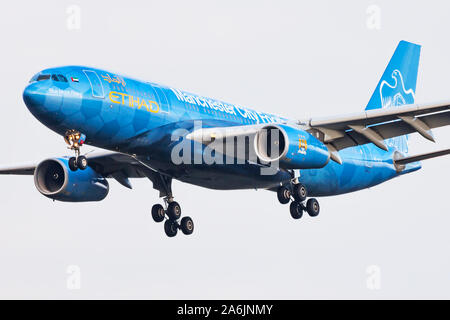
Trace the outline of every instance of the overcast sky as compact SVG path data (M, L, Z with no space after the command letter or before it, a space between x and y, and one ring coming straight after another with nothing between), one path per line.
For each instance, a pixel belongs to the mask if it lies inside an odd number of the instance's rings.
M149 180L134 180L132 192L111 180L109 198L99 203L75 204L54 202L44 197L35 189L32 177L0 176L1 199L0 222L0 298L149 298L153 299L192 298L275 298L450 298L450 247L449 157L424 161L423 170L357 193L320 199L322 213L316 218L291 219L288 207L278 203L275 193L264 191L215 191L176 182L173 188L184 214L193 217L196 229L192 236L165 237L162 224L153 223L150 213L151 206L160 200ZM68 154L63 138L50 131L29 113L22 100L22 91L33 74L47 67L74 64L94 66L295 119L363 111L399 39L423 44L416 98L419 103L450 99L450 5L448 1L196 1L41 1L14 1L2 7L0 22L1 56L0 107L1 164L36 163L46 158ZM447 148L450 144L450 130L435 130L437 145L413 135L411 153ZM76 17L80 9L79 25Z

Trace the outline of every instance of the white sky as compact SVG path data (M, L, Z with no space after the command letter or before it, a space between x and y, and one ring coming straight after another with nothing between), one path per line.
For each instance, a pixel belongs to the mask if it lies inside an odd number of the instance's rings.
M104 202L84 204L55 203L37 193L32 177L0 176L1 200L0 223L0 298L268 298L450 298L450 264L449 245L450 205L448 199L449 157L425 161L422 170L359 193L320 199L322 214L315 219L306 217L294 222L286 207L279 204L274 193L263 191L215 191L176 182L174 188L177 201L181 203L184 214L193 217L196 228L194 235L169 239L164 235L163 226L153 223L150 214L150 207L158 201L158 194L147 180L135 180L133 192L112 181L110 194ZM96 66L234 103L294 118L303 118L361 111L366 104L399 40L403 39L423 45L416 98L419 103L450 99L450 45L448 39L450 8L448 1L162 1L13 1L0 12L1 72L0 82L2 105L0 109L1 164L38 162L48 157L68 154L63 139L39 123L27 110L22 100L22 90L35 72L48 67L71 64ZM436 130L437 146L414 136L413 153L449 147L450 133L448 129ZM74 3L81 8L81 30L68 30L66 8ZM368 5L378 5L381 16L380 30L371 30L366 26ZM366 269L372 265L378 266L381 273L381 289L368 290ZM79 266L81 273L81 289L69 290L66 285L69 265Z

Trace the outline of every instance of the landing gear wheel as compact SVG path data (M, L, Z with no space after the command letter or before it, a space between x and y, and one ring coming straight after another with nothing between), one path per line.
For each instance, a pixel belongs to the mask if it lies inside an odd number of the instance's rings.
M289 203L291 194L291 192L288 187L284 186L281 186L277 191L277 195L278 199L281 204L285 204Z
M74 157L70 157L68 161L68 165L71 171L76 171L78 169L77 164L76 158Z
M153 220L158 223L163 221L165 216L165 212L163 206L159 204L155 204L152 208L152 210L151 211Z
M308 213L311 217L315 217L319 215L320 211L320 206L318 200L314 198L310 198L307 202L306 207L306 209Z
M302 202L302 201L306 200L307 196L307 190L305 186L301 184L295 184L293 188L293 195L294 199L298 202Z
M168 214L169 219L174 220L178 220L181 216L181 208L179 204L176 202L174 201L169 203L167 211L167 216Z
M77 160L76 161L77 167L81 170L85 170L87 168L88 164L88 162L85 156L79 156Z
M292 218L296 219L300 219L302 217L304 208L303 209L303 205L299 202L297 201L293 201L290 205L290 211Z
M177 222L169 219L170 220L166 220L164 224L164 228L165 232L168 237L173 237L177 235L178 230L178 226Z
M181 219L180 226L181 230L185 235L189 235L193 233L194 229L194 225L193 220L189 217L184 217Z
M71 157L69 160L69 167L72 171L76 171L77 169L86 170L88 163L86 157L80 155L80 150L86 139L86 136L80 132L74 129L71 129L66 131L64 135L64 139L69 149L75 151L75 157Z

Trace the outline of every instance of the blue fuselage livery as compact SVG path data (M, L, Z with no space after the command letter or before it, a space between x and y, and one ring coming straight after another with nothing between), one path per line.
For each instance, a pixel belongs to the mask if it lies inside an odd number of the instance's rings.
M33 115L49 128L62 135L70 128L74 128L85 134L87 138L86 143L109 150L138 155L152 168L170 175L180 180L215 189L271 188L291 178L290 174L281 171L273 176L260 176L258 165L211 165L197 164L174 165L171 160L171 147L175 142L171 141L172 133L179 128L191 130L196 120L202 120L202 127L238 126L281 121L280 117L247 109L242 107L188 93L172 88L148 82L133 79L102 70L79 66L68 66L43 70L32 78L31 82L25 89L23 94L25 103ZM67 81L58 81L56 76L63 76ZM48 75L49 79L39 80Z
M133 79L104 70L79 66L69 66L43 70L33 77L32 81L24 91L24 101L33 115L49 128L62 135L70 128L78 130L87 136L86 143L101 148L140 156L150 167L183 181L214 189L246 189L259 188L270 189L287 182L292 178L292 174L285 170L280 170L276 175L260 175L260 165L256 164L229 165L225 164L173 164L170 157L172 144L171 135L175 130L181 128L189 131L194 128L194 122L200 120L204 128L267 124L279 122L290 123L288 119L189 93L177 89L148 82ZM303 169L300 173L300 180L308 187L309 195L316 196L334 195L358 190L370 187L390 179L399 174L393 163L393 154L397 149L391 146L388 152L379 149L372 144L348 148L340 152L343 161L342 165L331 161L324 167L319 169ZM420 165L413 165L408 171L418 169ZM50 79L40 80L47 75Z
M148 178L164 200L164 206L157 204L152 207L152 217L157 223L165 220L164 229L169 238L175 236L178 229L189 235L193 232L193 220L188 217L181 218L181 207L175 200L171 187L173 179L213 189L264 189L276 192L280 203L289 205L291 216L298 220L305 210L310 216L318 216L320 207L317 199L308 197L331 196L355 191L374 186L398 176L421 169L420 160L449 154L450 150L412 156L408 155L408 134L416 132L428 140L435 141L431 129L450 124L450 104L445 102L421 105L414 104L420 52L420 46L401 40L383 74L365 110L354 114L304 120L289 119L191 93L175 88L135 79L110 71L81 66L67 66L45 69L33 76L23 93L24 102L32 114L46 126L60 135L75 153L74 157L50 158L32 166L0 167L0 174L33 174L36 187L43 195L54 200L75 202L104 200L109 190L108 178L114 179L127 188L132 188L129 178ZM80 150L84 143L103 149L100 153L83 155Z

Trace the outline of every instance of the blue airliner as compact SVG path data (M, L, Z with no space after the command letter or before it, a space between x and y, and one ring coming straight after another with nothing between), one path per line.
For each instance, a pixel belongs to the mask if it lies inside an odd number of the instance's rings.
M125 187L132 188L129 178L148 178L163 200L162 204L153 205L151 214L156 222L163 222L166 235L173 238L180 229L184 234L191 234L195 228L191 217L181 217L181 207L174 199L171 184L173 179L212 189L264 189L276 192L280 204L290 204L290 215L299 220L305 211L311 216L317 216L320 210L319 203L314 197L338 195L367 188L421 168L420 161L450 153L450 149L413 156L408 155L408 134L416 132L429 140L434 141L431 129L450 124L450 103L414 104L420 52L420 46L401 40L365 110L354 114L334 116L326 118L288 119L150 82L141 81L108 71L82 66L68 66L46 69L33 76L23 93L24 102L32 114L47 127L61 135L74 153L72 157L48 158L35 165L0 167L0 174L34 175L34 182L39 192L50 199L71 202L100 201L107 196L109 189L108 178L113 178ZM103 149L83 155L81 149L85 143Z

